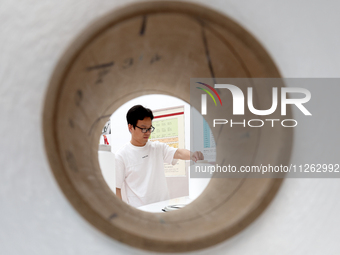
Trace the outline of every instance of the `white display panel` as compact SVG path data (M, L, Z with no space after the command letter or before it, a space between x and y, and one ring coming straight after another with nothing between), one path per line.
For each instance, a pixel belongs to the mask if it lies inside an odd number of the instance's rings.
M155 127L155 131L151 134L150 139L152 141L157 141L165 143L171 147L178 148L185 148L184 121L184 105L179 107L175 107L163 109L155 110L153 112L154 116L153 125ZM185 161L179 159L175 165L164 163L165 173L166 177L171 177L186 176L185 165Z

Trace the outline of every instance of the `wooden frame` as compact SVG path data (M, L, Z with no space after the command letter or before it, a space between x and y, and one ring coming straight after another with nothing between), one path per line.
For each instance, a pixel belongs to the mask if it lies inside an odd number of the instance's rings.
M46 96L43 120L43 128L46 150L51 168L64 194L79 213L93 225L106 234L119 241L137 248L155 251L170 252L183 252L205 248L219 243L236 234L250 224L266 207L275 195L283 179L213 179L200 197L188 206L178 211L155 214L140 211L127 205L115 197L102 177L98 161L98 140L105 121L120 105L135 97L147 94L159 93L174 96L188 102L190 97L189 82L190 77L280 77L278 70L268 54L253 36L240 26L220 13L192 3L159 1L137 3L112 12L88 27L72 44L61 58L52 76ZM249 157L249 164L263 160L269 161L275 164L288 163L290 156L293 131L272 129L256 133L254 139L249 139L249 147L257 149L244 150L239 139L230 140L235 149L236 160L243 161ZM223 143L217 143L217 162L222 162L225 149ZM255 88L260 96L262 88ZM274 145L267 140L276 140Z

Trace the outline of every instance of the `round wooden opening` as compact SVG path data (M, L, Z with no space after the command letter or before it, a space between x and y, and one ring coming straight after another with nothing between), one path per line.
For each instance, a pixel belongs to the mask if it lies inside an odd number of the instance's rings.
M219 243L236 234L252 222L266 207L274 196L282 181L281 179L213 179L200 197L188 206L178 211L152 214L132 208L116 198L106 184L101 174L98 161L98 140L103 126L108 117L120 106L131 99L145 94L163 94L177 97L189 103L190 97L190 78L207 77L249 77L280 77L278 70L269 56L259 43L244 29L226 17L212 10L190 3L168 2L146 2L132 5L113 12L99 20L78 37L62 57L53 74L46 97L44 113L44 133L46 149L52 170L60 186L68 199L83 217L100 230L117 240L137 248L166 252L180 252L201 249ZM276 164L287 163L290 156L292 133L288 131L270 129L260 132L255 132L252 138L241 142L237 138L229 142L229 148L233 148L234 160L248 158L250 163L263 160ZM223 162L226 151L223 143L217 143L217 162ZM263 88L254 88L260 96ZM244 146L251 148L245 151Z

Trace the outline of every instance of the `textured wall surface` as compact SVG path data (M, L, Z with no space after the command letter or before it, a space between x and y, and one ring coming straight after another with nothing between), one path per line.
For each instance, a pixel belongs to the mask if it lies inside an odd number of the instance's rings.
M82 30L95 20L111 10L133 1L91 0L82 1L77 0L42 1L35 0L1 0L0 7L0 149L0 253L8 255L23 254L27 255L40 254L62 255L81 254L151 254L127 246L109 238L88 224L73 208L62 193L51 172L44 151L42 127L42 116L44 96L49 79L58 60L63 52ZM340 22L340 1L302 0L270 1L218 0L204 1L196 1L224 13L248 29L265 47L272 56L284 77L340 77L340 37L337 31L337 26ZM245 230L224 243L192 254L337 254L340 249L338 238L340 234L339 201L340 179L295 179L285 181L275 199L261 216ZM298 131L294 143L294 157L305 157L310 146L317 148L318 140L306 142ZM333 134L326 134L318 139L334 140ZM327 154L327 147L317 149ZM313 129L303 131L312 134ZM319 93L327 93L321 89Z

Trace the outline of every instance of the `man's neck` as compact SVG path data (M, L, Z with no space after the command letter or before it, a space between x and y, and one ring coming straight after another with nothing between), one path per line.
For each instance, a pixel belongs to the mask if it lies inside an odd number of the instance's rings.
M131 139L130 143L135 146L140 147L142 147L146 145L146 143L144 143L144 144L137 141L133 139Z

